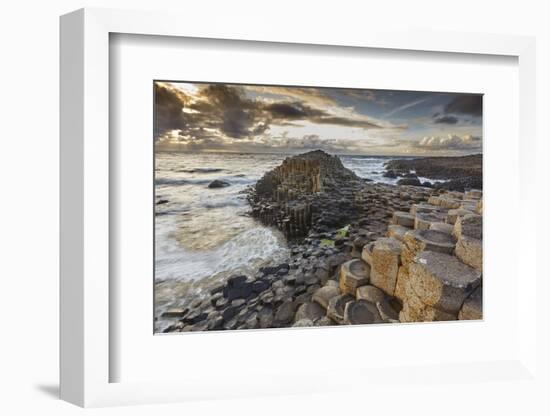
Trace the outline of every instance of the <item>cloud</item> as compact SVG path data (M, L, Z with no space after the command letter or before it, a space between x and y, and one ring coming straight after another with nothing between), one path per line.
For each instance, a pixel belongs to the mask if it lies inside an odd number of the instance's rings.
M435 124L447 124L452 125L457 124L458 120L458 118L453 116L446 116L438 117L435 114L434 117L436 117L434 121Z
M481 149L482 145L481 141L481 137L477 136L469 135L460 136L455 134L450 134L446 136L429 136L423 137L420 141L413 143L413 147L435 150L476 150Z
M168 85L159 83L154 83L155 110L155 124L157 128L156 136L158 136L169 130L178 129L186 125L185 117L182 110L188 101L186 96L178 90Z
M217 136L221 138L245 139L265 133L273 125L293 125L297 122L307 122L320 125L332 125L370 129L380 129L384 127L366 116L349 111L343 115L332 113L328 111L335 108L320 109L300 100L289 101L288 98L275 101L248 97L244 87L224 84L202 84L195 94L189 94L167 83L155 83L156 127L157 138L164 136L168 140L172 138L171 131L177 130L180 137L193 137L200 139ZM293 95L306 96L303 88ZM322 94L310 92L309 96L320 98ZM275 94L278 89L272 88L269 93Z
M406 109L413 107L425 102L430 99L430 97L426 97L426 98L419 99L405 104L398 107L385 114L386 118Z
M449 102L444 108L444 114L461 114L473 116L478 117L482 117L482 95L468 94L459 95Z

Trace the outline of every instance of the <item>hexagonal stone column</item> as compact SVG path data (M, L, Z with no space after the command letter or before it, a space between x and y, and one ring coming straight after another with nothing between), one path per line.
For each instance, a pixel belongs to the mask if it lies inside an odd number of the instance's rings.
M464 263L472 267L478 271L482 273L483 257L483 252L482 241L478 239L470 237L466 235L461 235L457 243L455 251L456 256Z
M439 231L428 229L430 230L413 230L406 233L404 237L404 247L402 253L402 260L403 264L407 265L412 262L417 254L426 250L450 254L454 252L456 241L454 237L446 233Z
M440 197L440 201L439 205L441 208L448 209L454 209L459 208L461 204L461 200L444 196L446 197Z
M469 214L473 214L473 212L469 210L460 208L456 208L458 209L453 209L449 210L447 214L446 221L448 224L452 224L454 225L458 217L462 217Z
M455 223L453 231L453 236L458 239L459 239L461 235L465 235L476 239L481 240L483 232L482 225L482 217L478 215L474 214L470 214L463 217L459 217Z
M472 190L466 191L465 194L465 198L474 199L481 199L483 194L481 190L477 190L473 189Z
M447 223L441 222L436 222L438 223L433 223L431 224L429 229L432 230L446 233L447 234L452 235L453 227L453 225Z
M437 196L430 196L427 202L432 205L439 206L441 202L441 197Z
M325 316L326 312L324 308L316 302L307 302L302 304L301 304L296 312L294 319L295 323L296 322L307 319L315 322L321 318Z
M414 227L414 215L407 212L401 211L396 211L393 213L392 220L392 224L400 225L406 227L410 228Z
M346 303L344 311L344 323L356 325L357 324L365 324L382 323L383 321L376 305L372 303L365 300L359 300L357 301L353 301Z
M483 211L483 201L481 200L477 203L475 211L478 215L482 215Z
M444 214L439 214L434 212L432 213L418 213L415 215L414 228L420 230L425 230L430 229L431 224L443 221L445 217Z
M409 266L410 284L422 303L448 313L455 314L459 311L464 301L481 283L481 273L473 268L466 265L453 256L447 254L430 251L424 251L418 255Z
M437 212L439 208L438 206L430 204L423 203L419 203L417 204L413 204L410 209L410 214L415 215L418 213L428 213Z
M374 241L370 243L366 244L363 248L361 256L362 260L372 267L372 253L374 246Z
M402 241L405 234L407 232L411 229L400 225L393 224L388 226L387 237L392 237L400 241Z
M312 297L312 301L316 302L324 308L327 309L330 300L334 297L339 296L340 292L339 288L331 285L326 285L316 290Z
M482 287L480 286L465 300L463 305L457 317L461 320L479 320L483 319L482 300Z
M375 304L384 300L385 298L384 292L383 292L378 288L374 286L370 285L366 285L358 288L355 295L358 301L362 299L371 302Z
M331 319L337 323L342 324L344 323L344 316L346 305L347 303L355 301L354 297L348 294L343 294L338 296L337 296L330 299L327 310L327 316Z
M406 267L400 267L395 292L395 297L401 300L403 304L403 308L399 313L399 322L418 322L441 321L455 320L457 319L456 315L439 310L431 306L424 304L415 291L412 285L411 279Z
M370 283L390 295L394 293L398 270L401 263L401 256L402 244L394 238L380 238L375 242L372 253L372 264L370 278Z
M346 293L354 295L358 287L368 284L370 275L370 265L359 259L353 259L342 264L340 267L339 286L342 293Z

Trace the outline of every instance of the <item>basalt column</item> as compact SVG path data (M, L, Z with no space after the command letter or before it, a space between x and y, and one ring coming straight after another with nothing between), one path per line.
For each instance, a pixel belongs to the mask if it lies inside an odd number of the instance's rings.
M307 235L310 229L317 224L329 227L348 224L356 215L355 211L354 194L362 185L362 181L352 172L344 167L338 157L330 155L322 151L314 151L285 159L281 165L266 173L249 192L249 200L252 206L252 215L267 225L277 227L289 238L299 238Z

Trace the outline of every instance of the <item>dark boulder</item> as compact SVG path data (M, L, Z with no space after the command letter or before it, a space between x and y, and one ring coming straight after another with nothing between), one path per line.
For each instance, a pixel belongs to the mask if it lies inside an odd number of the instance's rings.
M405 185L418 186L422 186L421 182L420 181L417 177L413 178L404 178L400 179L397 181L397 185Z
M231 185L227 182L220 180L213 180L208 186L208 188L221 188L226 187Z

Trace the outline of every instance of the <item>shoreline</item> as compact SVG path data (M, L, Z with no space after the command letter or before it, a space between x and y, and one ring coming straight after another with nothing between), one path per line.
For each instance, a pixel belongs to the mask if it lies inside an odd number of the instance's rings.
M191 308L167 310L163 317L175 320L164 332L267 328L298 326L316 326L359 323L399 322L401 312L410 314L408 298L385 292L375 285L357 285L374 278L370 269L368 278L361 278L371 266L365 258L365 248L388 236L402 245L396 234L415 230L416 216L395 218L396 212L407 213L419 206L430 205L429 200L445 194L446 190L419 186L380 184L361 179L338 163L339 158L326 157L320 153L310 152L310 161L302 155L290 157L286 167L267 174L254 185L249 195L252 216L266 225L278 228L285 233L291 254L289 262L261 268L252 276L232 276L225 283L212 288L205 300L193 302ZM368 297L358 297L357 288L370 287ZM441 223L443 212L438 208L440 216L435 222Z

